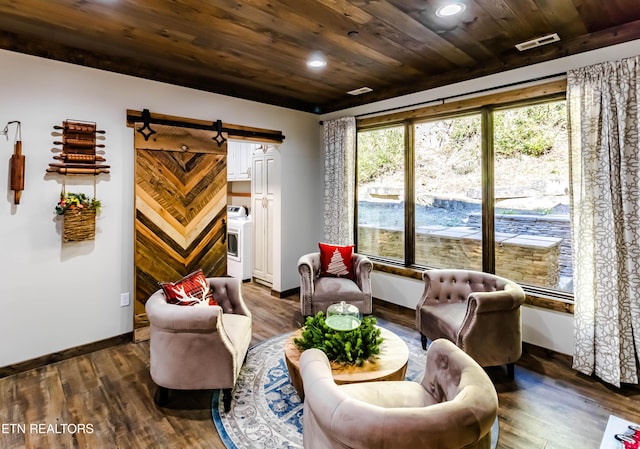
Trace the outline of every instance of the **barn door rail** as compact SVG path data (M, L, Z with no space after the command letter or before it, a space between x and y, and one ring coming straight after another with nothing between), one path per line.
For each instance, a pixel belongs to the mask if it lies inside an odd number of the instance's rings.
M220 148L228 138L237 138L262 142L281 143L285 138L281 131L277 131L229 124L225 124L220 120L213 121L191 120L187 120L176 117L166 115L151 113L147 108L142 111L127 110L127 125L134 128L136 123L142 123L142 126L136 127L136 132L140 133L146 141L156 132L152 127L153 124L196 129L211 131L215 133L212 138Z

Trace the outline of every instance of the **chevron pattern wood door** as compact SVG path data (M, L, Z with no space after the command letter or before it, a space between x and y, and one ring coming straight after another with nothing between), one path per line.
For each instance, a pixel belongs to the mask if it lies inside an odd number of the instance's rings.
M226 275L227 246L226 242L227 183L226 142L220 149L212 139L213 132L157 125L151 125L156 132L147 142L138 132L135 138L135 303L134 338L137 342L148 338L148 323L144 309L144 305L149 296L159 288L158 282L175 281L199 268L209 277Z

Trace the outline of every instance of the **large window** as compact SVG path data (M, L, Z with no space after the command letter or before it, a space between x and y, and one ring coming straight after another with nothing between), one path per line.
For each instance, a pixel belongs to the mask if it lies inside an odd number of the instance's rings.
M396 126L388 128L359 132L357 137L358 159L357 167L358 203L357 211L358 219L358 251L371 255L400 261L404 260L405 234L405 137L404 126Z
M481 116L477 114L437 120L415 124L414 150L415 154L414 174L415 178L415 264L439 268L482 269L482 260L480 248L481 230L479 226L470 227L468 222L471 215L481 216L482 173L481 168Z
M569 170L565 102L558 97L546 100L534 99L502 106L488 105L453 115L440 114L433 117L409 118L396 125L380 128L360 128L358 135L358 226L358 252L408 266L443 268L463 268L493 272L536 289L572 293L572 267L569 216Z
M494 146L495 273L531 285L572 292L572 263L569 215L569 168L565 101L523 106L493 111Z

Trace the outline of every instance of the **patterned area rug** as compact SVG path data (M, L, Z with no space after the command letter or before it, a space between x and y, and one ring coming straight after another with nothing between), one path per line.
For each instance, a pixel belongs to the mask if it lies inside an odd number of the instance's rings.
M247 360L239 376L233 395L232 407L228 414L224 412L221 395L216 390L212 400L212 415L217 430L227 449L295 449L302 448L302 426L303 404L290 382L284 358L284 345L290 334L286 333L272 338L250 348ZM406 380L421 381L426 361L426 352L421 349L419 332L379 319L377 324L401 336L409 348L409 359ZM496 419L492 433L492 447L496 448L498 424Z

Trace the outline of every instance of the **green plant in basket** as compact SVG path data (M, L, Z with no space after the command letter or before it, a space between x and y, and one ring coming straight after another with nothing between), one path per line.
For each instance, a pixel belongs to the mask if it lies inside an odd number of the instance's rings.
M66 193L62 192L60 195L60 199L58 203L55 207L55 213L58 215L63 215L68 212L79 212L85 209L89 210L94 208L97 213L101 206L101 202L95 198L91 198L83 193Z
M325 316L323 312L318 312L315 316L307 317L301 337L294 339L294 344L301 350L316 348L324 351L329 360L336 363L362 366L368 360L376 357L380 352L380 346L383 340L381 336L381 330L375 326L376 322L376 317L364 317L359 327L350 331L341 331L330 328L325 321Z

